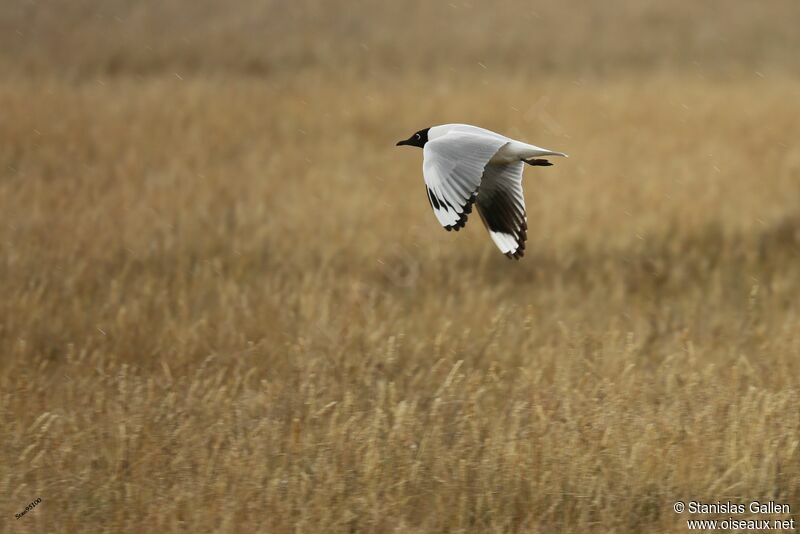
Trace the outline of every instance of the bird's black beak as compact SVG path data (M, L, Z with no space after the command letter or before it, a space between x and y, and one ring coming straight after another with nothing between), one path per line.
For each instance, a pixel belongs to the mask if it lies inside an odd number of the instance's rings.
M410 145L411 144L409 139L405 140L402 140L396 143L396 146Z

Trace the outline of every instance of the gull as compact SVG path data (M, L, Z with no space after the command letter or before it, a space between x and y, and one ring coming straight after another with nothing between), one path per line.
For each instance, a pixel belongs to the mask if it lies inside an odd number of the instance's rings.
M553 164L541 156L568 156L565 154L515 140L486 129L466 124L445 124L420 130L407 139L398 142L397 146L405 145L423 148L423 174L429 202L439 223L449 231L463 228L475 202L481 218L496 246L509 258L519 259L523 256L527 237L527 220L522 185L522 177L525 164L536 166L549 166Z

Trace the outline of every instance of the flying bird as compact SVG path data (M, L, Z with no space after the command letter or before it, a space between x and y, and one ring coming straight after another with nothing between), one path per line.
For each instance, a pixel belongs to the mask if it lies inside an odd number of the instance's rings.
M536 166L549 166L553 164L541 156L568 156L563 153L550 150L515 140L483 128L464 124L446 124L423 129L396 144L423 148L423 174L429 201L438 220L447 231L459 230L464 226L475 202L481 218L495 244L507 257L518 259L523 256L527 237L527 220L522 185L522 175L525 164Z

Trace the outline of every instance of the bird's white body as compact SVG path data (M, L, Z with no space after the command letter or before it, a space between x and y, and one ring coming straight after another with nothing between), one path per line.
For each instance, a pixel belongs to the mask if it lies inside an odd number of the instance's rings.
M430 203L439 222L448 230L458 230L465 225L473 203L477 203L478 211L493 240L500 250L509 257L518 258L524 254L527 226L524 198L522 192L522 175L525 164L550 165L545 161L531 162L531 158L546 156L566 156L565 154L515 140L483 128L464 124L445 124L427 129L427 140L422 145L424 157L423 172ZM419 132L415 138L421 139Z
M566 157L566 154L553 151L509 138L501 134L480 127L464 124L447 124L445 125L435 126L430 128L428 133L429 141L442 137L450 133L462 133L483 136L504 141L505 143L491 159L489 163L511 163L517 161L538 157L547 156L559 156Z

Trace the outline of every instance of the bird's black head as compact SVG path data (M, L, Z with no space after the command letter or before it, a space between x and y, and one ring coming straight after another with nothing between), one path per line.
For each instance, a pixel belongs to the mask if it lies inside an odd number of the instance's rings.
M428 141L428 132L430 128L426 128L419 131L412 135L409 139L400 141L395 146L400 146L405 145L414 146L422 148Z

